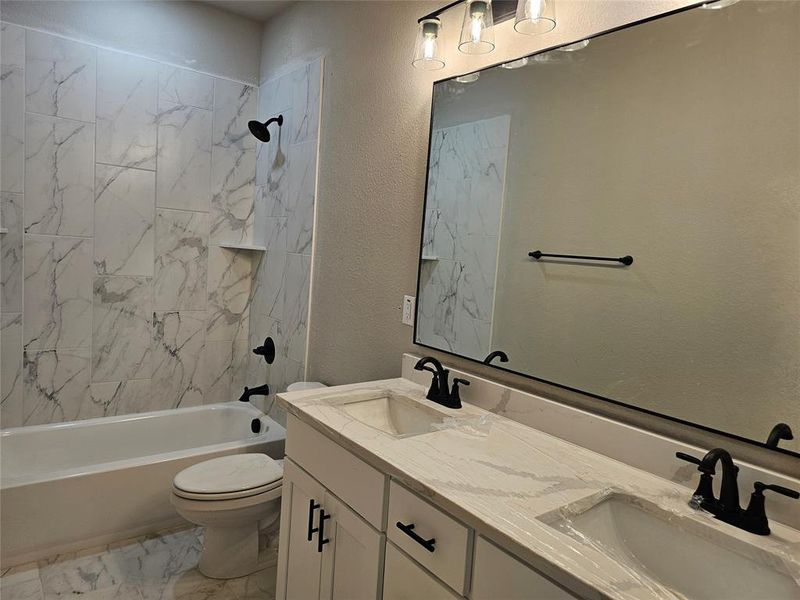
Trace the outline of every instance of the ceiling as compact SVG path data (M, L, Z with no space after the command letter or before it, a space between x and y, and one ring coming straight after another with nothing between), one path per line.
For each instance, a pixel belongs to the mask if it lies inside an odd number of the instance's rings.
M212 5L228 12L234 13L244 17L259 21L265 21L276 13L292 3L292 0L201 0L202 2Z

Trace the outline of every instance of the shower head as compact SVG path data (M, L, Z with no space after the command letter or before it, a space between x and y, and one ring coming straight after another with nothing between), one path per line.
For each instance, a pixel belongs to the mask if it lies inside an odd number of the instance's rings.
M273 122L277 122L278 126L281 127L283 123L283 115L278 116L270 119L263 123L256 120L252 120L248 122L248 127L252 135L253 135L260 141L265 143L270 141L270 134L267 127Z

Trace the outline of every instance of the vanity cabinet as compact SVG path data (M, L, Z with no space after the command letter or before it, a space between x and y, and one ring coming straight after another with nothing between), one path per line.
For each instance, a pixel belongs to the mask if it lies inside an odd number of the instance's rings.
M467 598L473 600L576 600L573 596L531 568L483 538L457 519L379 471L313 428L290 415L288 419L278 566L277 599L282 600L452 600Z

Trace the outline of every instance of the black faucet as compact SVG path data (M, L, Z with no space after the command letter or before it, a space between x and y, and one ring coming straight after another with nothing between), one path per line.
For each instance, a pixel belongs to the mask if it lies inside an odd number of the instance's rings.
M778 448L778 445L781 440L794 440L793 433L789 425L785 423L777 423L772 429L766 442L766 446L772 448Z
M742 509L739 503L739 494L737 478L739 469L735 464L729 452L721 448L715 448L708 452L702 459L680 452L675 453L678 458L697 465L701 475L700 482L690 501L690 505L703 508L713 514L717 519L754 534L769 535L770 531L766 514L763 492L769 490L796 499L800 498L800 493L784 487L756 482L747 509ZM722 479L719 499L714 496L712 485L716 465L719 461L722 465Z
M461 404L459 388L459 384L465 385L469 385L469 382L463 379L454 379L452 390L449 387L449 370L445 369L438 360L432 357L424 357L415 364L414 369L420 371L427 371L433 374L432 382L427 394L426 398L448 408L461 408Z
M270 392L269 385L267 384L266 384L252 388L244 387L243 394L240 396L239 401L244 402L248 402L251 396L258 395L262 395L267 396Z
M496 350L487 355L485 359L484 357L483 363L489 365L497 357L501 363L507 363L509 359L506 353L502 351Z

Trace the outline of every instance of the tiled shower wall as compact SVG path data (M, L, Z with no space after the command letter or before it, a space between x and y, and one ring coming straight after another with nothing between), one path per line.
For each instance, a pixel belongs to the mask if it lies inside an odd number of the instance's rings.
M238 397L242 386L261 384L262 370L251 354L250 315L256 289L252 277L269 275L259 267L259 252L226 250L220 243L250 244L263 232L255 232L256 141L247 131L246 122L256 114L258 103L256 87L100 48L4 23L0 35L2 46L2 161L0 171L2 235L0 365L2 369L2 427L28 425L225 401Z
M260 85L258 114L261 121L281 114L285 120L282 127L271 126L271 142L258 145L256 184L256 243L265 245L267 249L258 266L254 282L251 324L252 343L260 343L269 335L275 340L277 350L276 361L265 370L272 391L284 391L287 384L305 379L314 220L316 193L318 142L322 80L322 58ZM280 422L284 422L284 415L270 404L267 411Z
M509 135L510 116L500 116L492 118L433 130L430 153L418 305L417 338L422 343L481 360L491 351L491 333L499 234L502 213Z

